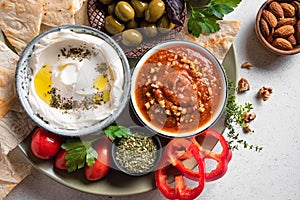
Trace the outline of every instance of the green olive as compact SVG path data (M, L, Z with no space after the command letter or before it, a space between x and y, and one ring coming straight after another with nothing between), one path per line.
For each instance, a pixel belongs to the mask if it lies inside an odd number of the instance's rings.
M133 20L126 22L126 28L129 29L133 29L138 28L139 24L138 23L134 18Z
M116 3L111 3L113 4L108 5L108 7L107 7L109 15L113 15L114 14L114 10L116 5Z
M125 27L125 25L121 23L112 16L110 15L105 18L105 22L104 27L109 33L114 35L115 34L119 33L123 31Z
M108 5L114 2L114 0L99 0L100 2L106 5Z
M149 22L155 22L164 14L165 10L165 5L163 1L161 0L152 0L149 4L148 8L145 11L145 20Z
M126 45L127 46L135 46L139 45L142 41L143 38L141 33L137 30L133 29L129 29L122 32L122 41L121 39L122 44Z
M166 15L162 15L164 16L158 20L157 25L159 32L163 33L167 33L172 30L175 26L176 25L172 23Z
M158 33L157 28L155 23L151 23L143 20L140 24L140 27L142 27L143 33L145 35L148 37L155 37Z
M134 19L135 15L134 9L132 7L129 3L124 1L119 1L121 2L118 2L115 8L115 14L119 20L120 19L122 21L126 22L131 20Z
M144 17L144 13L147 7L148 7L148 3L143 1L137 0L131 0L130 3L135 11L135 16L139 18L140 18Z

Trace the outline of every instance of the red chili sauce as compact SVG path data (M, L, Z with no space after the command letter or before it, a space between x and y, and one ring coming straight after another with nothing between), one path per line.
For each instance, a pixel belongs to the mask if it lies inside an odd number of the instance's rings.
M200 52L188 47L175 46L171 48L160 50L152 55L143 65L138 74L135 84L136 91L135 91L137 106L145 118L154 126L165 131L175 133L180 133L194 131L208 122L212 117L218 107L222 97L222 81L220 72L214 66L213 62L207 57Z

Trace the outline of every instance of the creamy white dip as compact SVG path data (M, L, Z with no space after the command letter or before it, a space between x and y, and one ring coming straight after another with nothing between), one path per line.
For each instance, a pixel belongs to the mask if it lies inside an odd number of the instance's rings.
M32 71L32 79L29 94L29 102L34 112L50 124L53 128L74 129L78 129L89 126L107 118L119 104L122 93L122 88L124 80L122 75L124 74L121 60L113 47L105 41L100 38L87 34L79 33L75 33L69 30L61 30L61 31L48 34L39 41L35 46L29 64ZM58 101L64 98L72 101L67 109L66 106L56 106L57 104L52 102L54 98L58 98ZM48 87L56 90L57 95L52 94L51 103L40 97L47 96L47 90L43 90ZM95 88L95 80L101 76L105 76L107 81L104 87ZM109 95L109 99L105 101L101 100L103 92ZM42 72L46 65L51 71L49 74ZM40 80L48 76L52 79L50 80ZM94 103L97 99L98 103Z

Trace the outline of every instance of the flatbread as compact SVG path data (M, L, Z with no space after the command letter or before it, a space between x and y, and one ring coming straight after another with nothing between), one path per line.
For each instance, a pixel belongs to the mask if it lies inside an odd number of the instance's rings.
M187 25L185 23L185 25L181 33L177 39L181 39L191 41L196 43L204 47L213 53L220 63L223 61L235 38L240 28L240 22L236 21L228 20L220 20L218 22L220 26L220 30L214 33L208 34L204 34L206 33L201 34L199 38L195 38L195 37L188 33Z
M16 51L20 54L28 43L36 36L39 34L42 15L43 0L0 0L0 27L3 31L8 40L13 47L15 47Z
M88 2L85 0L73 0L74 10L75 15L82 7L85 2Z
M13 103L15 102L16 98L15 83L14 85L15 79L15 69L17 64L18 58L18 56L7 47L4 43L0 41L0 121L3 117L8 111Z
M45 0L44 3L44 8L43 13L42 24L52 27L63 25L71 24L75 24L75 22L74 15L75 17L75 12L80 9L80 2L77 0L77 3L74 4L73 0Z
M2 151L5 155L6 155L15 148L16 148L19 143L29 135L36 125L27 115L25 112L18 112L10 110L0 122L0 143Z
M19 183L33 170L33 168L24 158L21 151L18 149L16 149L11 152L7 155L3 154L0 147L0 199L4 199L5 196Z
M88 21L87 8L87 1L84 1L83 4L80 9L76 12L75 17L75 24L86 25L86 26L90 26L89 19Z

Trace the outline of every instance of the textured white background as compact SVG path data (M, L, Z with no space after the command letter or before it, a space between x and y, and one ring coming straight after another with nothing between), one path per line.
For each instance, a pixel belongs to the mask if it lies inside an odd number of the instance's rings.
M250 143L259 144L265 148L261 153L257 153L242 149L233 153L233 158L230 164L227 174L220 180L206 184L205 189L198 199L221 200L249 199L277 200L300 199L300 119L299 115L300 111L300 93L299 89L300 83L300 55L288 56L278 56L269 52L261 45L256 37L254 29L254 24L257 11L264 1L260 0L250 1L244 0L232 14L225 17L228 19L233 19L241 21L241 29L235 40L235 45L237 52L239 66L246 61L253 62L254 66L251 70L239 69L239 78L244 77L248 79L252 89L244 95L238 95L238 100L241 104L246 101L253 103L257 115L257 119L251 123L256 133L241 136ZM70 189L55 182L44 175L36 171L28 177L20 184L7 196L6 200L68 199L77 200L87 199L91 200L102 199L142 199L146 200L151 199L163 199L163 196L156 190L142 194L124 197L109 197L92 195ZM275 90L267 102L256 99L256 94L261 86L270 86Z

